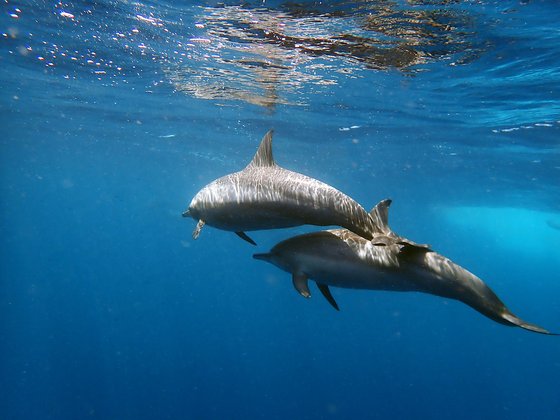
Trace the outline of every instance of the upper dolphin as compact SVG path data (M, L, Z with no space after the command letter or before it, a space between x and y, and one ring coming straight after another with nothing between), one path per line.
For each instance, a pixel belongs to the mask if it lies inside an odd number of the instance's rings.
M272 129L264 136L252 161L241 171L224 176L208 184L195 195L183 216L199 221L193 233L193 239L197 238L205 223L220 229L232 231L250 243L256 244L243 232L247 231L291 227L306 224L322 226L334 225L343 227L366 239L370 240L380 232L375 222L365 209L354 200L338 190L322 182L304 175L282 168L275 163L272 152Z
M388 207L391 200L383 200L370 213L379 223L385 239L376 238L372 241L366 240L344 229L322 231L296 236L281 242L274 246L270 252L265 254L255 254L254 258L269 262L292 274L293 285L302 296L310 297L308 279L314 280L322 293L332 306L338 310L338 306L330 292L329 286L363 289L395 291L417 291L458 300L468 305L493 320L506 325L516 326L535 332L546 334L552 334L539 326L523 321L512 313L497 296L481 279L445 257L433 251L426 245L418 245L399 236L390 230L387 223ZM375 245L376 241L386 245Z

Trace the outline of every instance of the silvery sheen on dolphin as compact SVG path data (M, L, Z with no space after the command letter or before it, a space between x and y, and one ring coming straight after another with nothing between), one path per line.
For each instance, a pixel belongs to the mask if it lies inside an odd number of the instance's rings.
M232 231L245 240L255 245L254 241L244 233L248 231L292 227L306 224L322 226L341 226L366 239L371 239L378 233L377 226L365 209L355 201L340 191L316 179L282 168L275 163L272 152L272 129L264 136L252 161L241 171L224 176L208 184L196 194L183 216L195 219L198 223L193 233L194 240L198 237L202 228L206 224L223 230Z
M388 227L388 210L391 200L383 200L372 210L371 215L378 223L384 239L379 238L369 241L345 229L328 230L296 236L276 244L269 253L252 255L254 258L272 263L286 272L291 273L294 287L303 297L310 297L308 279L313 279L324 296L334 308L338 310L338 306L330 291L328 286L362 289L394 291L417 291L458 300L470 306L490 319L509 326L516 326L532 331L545 334L552 333L536 325L525 322L513 314L496 295L481 279L445 257L433 251L426 245L419 245L397 235ZM375 245L376 240L386 245Z

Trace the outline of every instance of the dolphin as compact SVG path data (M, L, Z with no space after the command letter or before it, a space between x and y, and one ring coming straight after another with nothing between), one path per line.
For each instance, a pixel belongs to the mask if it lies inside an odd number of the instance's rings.
M272 148L272 129L264 136L252 161L241 171L224 176L208 184L195 195L183 216L195 219L198 223L192 236L196 240L205 224L224 230L235 232L238 236L254 245L257 245L244 231L248 231L292 227L306 224L322 226L333 225L343 227L368 240L380 233L375 222L365 209L355 201L340 191L322 182L299 173L293 172L278 166L273 159Z
M254 259L263 260L273 264L292 275L293 285L300 294L307 298L311 296L308 284L308 278L314 280L322 294L335 309L340 309L330 291L329 286L348 288L393 291L412 291L426 293L457 300L463 302L494 321L510 326L517 326L536 333L553 334L539 326L523 321L512 313L497 296L481 279L445 257L431 250L429 246L416 244L395 234L388 226L388 210L391 200L383 200L373 208L371 214L383 232L384 240L380 241L376 237L372 242L344 229L327 230L296 236L276 244L269 253L253 254Z

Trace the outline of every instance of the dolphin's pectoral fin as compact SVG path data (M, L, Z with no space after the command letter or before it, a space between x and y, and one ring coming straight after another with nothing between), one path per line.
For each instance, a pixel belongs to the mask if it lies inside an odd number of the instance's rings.
M239 237L253 245L257 245L255 241L250 238L247 234L242 231L237 231L239 232L235 232Z
M193 230L192 236L195 240L199 237L201 230L205 224L205 221L201 219L200 219L197 224L194 231Z
M293 284L298 293L304 297L309 298L311 295L308 285L308 277L304 274L300 272L299 273L295 272L297 273L293 273L292 278Z
M329 289L328 285L320 283L317 283L317 285L322 294L327 300L331 305L332 307L338 311L339 311L339 308Z

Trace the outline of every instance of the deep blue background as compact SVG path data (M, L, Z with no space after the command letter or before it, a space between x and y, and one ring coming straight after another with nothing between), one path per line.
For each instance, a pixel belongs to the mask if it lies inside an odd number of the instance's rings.
M302 27L299 37L349 30L375 11L358 2L307 2L319 24L285 13L284 2L266 2L269 8L217 6L211 2L183 6L170 2L6 2L2 4L0 51L0 417L8 419L145 418L471 418L556 419L560 412L560 340L497 324L459 303L425 295L333 289L342 311L334 312L314 287L309 301L296 294L286 273L250 257L293 234L310 231L313 227L253 233L257 249L229 233L206 227L196 242L190 238L195 222L179 217L193 196L205 183L247 165L265 131L275 127L275 157L280 165L331 183L369 208L383 198L392 197L391 223L396 232L435 249L482 277L520 318L560 332L560 100L559 10L555 2L476 2L459 5L390 3L399 11L452 10L448 41L438 40L423 61L409 67L372 68L354 57L297 55L286 46L261 50L262 39L246 43L217 38L216 29L246 15ZM226 58L260 57L289 68L271 81L265 71L232 66ZM276 91L276 105L265 107L255 101L271 83ZM222 89L205 90L216 79ZM348 15L340 22L334 10Z

